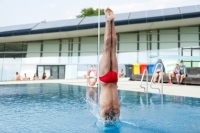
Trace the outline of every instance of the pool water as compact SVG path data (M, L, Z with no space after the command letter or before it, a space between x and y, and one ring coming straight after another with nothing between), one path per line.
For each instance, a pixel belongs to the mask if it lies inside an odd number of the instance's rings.
M124 133L133 133L131 132L144 133L177 132L186 133L190 132L195 133L200 133L200 99L187 97L173 96L163 95L163 97L157 94L150 94L146 95L138 92L124 91L119 91L119 98L121 105L121 112L120 119L110 124L102 125L102 123L99 119L99 107L97 103L98 99L95 91L97 92L96 88L89 88L78 86L59 84L29 84L25 85L0 85L0 132L12 133L27 132L31 133L34 132L41 133L96 133L113 133L117 132Z

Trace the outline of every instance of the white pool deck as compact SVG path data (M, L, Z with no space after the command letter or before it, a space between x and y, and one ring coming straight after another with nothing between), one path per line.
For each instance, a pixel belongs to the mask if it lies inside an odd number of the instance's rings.
M182 96L191 97L200 98L200 86L192 85L175 85L177 84L169 85L164 83L163 86L163 94L171 95ZM12 81L0 82L0 88L1 86L1 85L10 84L29 84L46 83L56 83L73 85L86 86L86 79L72 79L70 80L47 80L29 81ZM120 90L124 90L140 92L144 92L144 89L140 88L140 82L138 81L129 81L128 78L120 78L118 84L118 89ZM158 93L158 90L156 89L151 89L150 86L148 88L149 92L154 93ZM161 88L161 84L155 84L151 87ZM143 86L146 87L146 82L143 82Z

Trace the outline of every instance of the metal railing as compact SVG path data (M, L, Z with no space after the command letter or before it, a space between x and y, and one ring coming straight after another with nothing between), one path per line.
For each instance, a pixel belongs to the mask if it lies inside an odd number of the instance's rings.
M146 68L143 72L143 74L141 80L140 87L144 89L144 92L148 93L148 70ZM145 73L146 71L146 90L145 87L142 86L143 80Z
M155 67L154 73L153 73L151 81L150 86L152 89L158 89L160 94L163 94L163 67L162 63L158 63ZM162 79L161 84L161 91L160 88L153 88L152 86L152 82L154 78L156 71L156 70L159 64L160 65L161 65L162 78L161 81Z

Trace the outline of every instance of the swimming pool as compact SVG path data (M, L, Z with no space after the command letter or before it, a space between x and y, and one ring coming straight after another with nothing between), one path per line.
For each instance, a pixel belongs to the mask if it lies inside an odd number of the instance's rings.
M97 103L87 98L90 97L95 100L93 94L95 90L94 89L86 90L86 87L58 84L28 84L26 85L0 85L0 132L7 132L15 133L22 132L44 132L75 133L116 132L129 133L133 132L142 133L148 132L152 133L159 132L200 132L200 99L194 98L174 96L163 95L163 103L161 102L161 98L159 95L155 94L144 95L143 93L127 91L119 91L119 97L121 104L121 112L120 121L117 122L117 128L111 128L105 129L98 125L98 116L99 109ZM86 94L91 93L91 96Z

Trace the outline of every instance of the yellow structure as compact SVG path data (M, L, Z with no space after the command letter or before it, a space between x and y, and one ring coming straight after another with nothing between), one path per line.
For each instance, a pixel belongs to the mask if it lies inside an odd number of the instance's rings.
M133 64L133 66L132 73L135 74L140 74L140 64Z

